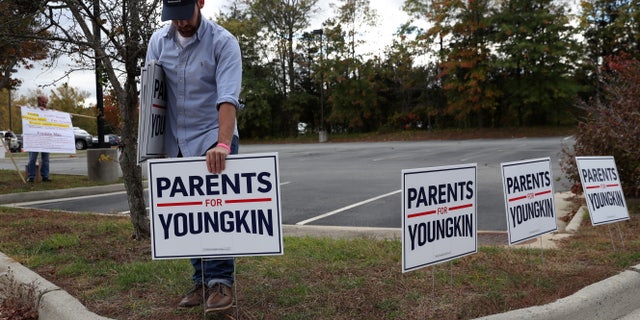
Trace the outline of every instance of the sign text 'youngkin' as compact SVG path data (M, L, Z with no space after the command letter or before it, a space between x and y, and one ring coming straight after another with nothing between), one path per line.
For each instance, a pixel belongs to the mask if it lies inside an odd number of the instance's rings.
M505 205L510 245L526 240L557 230L557 226L552 174L551 173L550 158L544 158L502 163L501 168L503 183Z
M576 162L591 219L592 225L597 225L630 219L625 199L614 158L609 156L594 156L592 157L576 157Z
M155 248L162 256L181 257L211 256L211 252L226 256L282 254L280 201L276 155L261 155L231 156L227 159L227 167L222 174L211 174L206 171L204 158L181 158L170 160L153 160L149 162L151 203L153 209L152 222Z
M477 252L476 179L476 164L465 165L402 170L402 202L403 256L402 267L404 272L443 262L466 255Z

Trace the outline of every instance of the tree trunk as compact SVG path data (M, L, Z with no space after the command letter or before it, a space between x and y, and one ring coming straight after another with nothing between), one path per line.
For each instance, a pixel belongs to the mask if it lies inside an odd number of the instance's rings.
M137 106L137 91L135 79L128 79L125 85L127 92L126 97L120 101L126 101L120 106L122 122L121 131L122 140L124 144L121 155L120 162L130 210L130 217L134 230L133 238L139 240L150 239L150 229L148 217L144 200L144 194L142 182L142 170L137 164L137 118L136 114Z
M138 43L132 41L127 43L125 53L126 79L122 96L117 100L125 102L120 105L122 123L121 132L124 143L121 160L121 165L130 211L130 217L134 230L133 239L142 240L150 238L150 225L144 199L144 192L142 182L142 171L137 162L137 124L138 96L137 81L136 77L140 74L139 61L143 59L146 46L142 46ZM137 21L141 14L136 0L125 0L123 4L123 14L130 21ZM141 33L142 28L137 23L129 23L125 27L130 39L139 39L146 42Z

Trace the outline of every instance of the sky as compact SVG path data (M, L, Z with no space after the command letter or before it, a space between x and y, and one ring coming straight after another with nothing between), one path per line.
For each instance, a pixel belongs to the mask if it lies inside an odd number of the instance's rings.
M15 76L23 81L21 87L13 93L14 99L21 95L29 96L39 88L47 95L57 87L66 82L71 87L83 92L87 92L89 96L86 103L93 106L96 102L95 93L95 75L91 72L75 72L53 86L47 86L53 81L63 76L65 71L72 69L67 60L61 59L53 70L38 65L32 70L19 69ZM372 39L369 44L376 50L391 44L393 35L399 26L407 21L408 17L401 9L404 0L370 0L370 6L377 11L379 25L368 32L367 36ZM322 21L334 15L328 4L333 1L325 0L319 0L318 4L321 10L316 16L310 27L311 30L320 28ZM224 0L207 0L202 10L205 17L214 17L228 2Z

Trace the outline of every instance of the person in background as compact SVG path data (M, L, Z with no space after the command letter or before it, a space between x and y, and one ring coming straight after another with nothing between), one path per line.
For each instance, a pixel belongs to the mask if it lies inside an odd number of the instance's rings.
M236 112L243 107L239 99L242 75L242 64L240 48L237 39L228 31L214 22L202 17L201 10L206 0L163 0L162 21L171 20L171 23L154 32L149 41L146 57L147 64L154 59L164 69L167 91L167 110L164 146L167 157L182 157L205 156L208 173L219 174L224 170L227 155L237 153L239 141L236 117ZM195 307L203 303L206 296L205 313L229 309L232 305L235 261L231 259L190 259L194 270L192 279L194 287L186 293L178 305L179 308Z
M49 177L49 164L50 154L47 152L29 152L29 160L27 168L28 173L28 177L27 182L34 182L36 177L36 162L38 158L38 154L42 155L41 156L40 167L40 172L43 182L51 182L51 179ZM37 105L42 109L48 108L48 98L43 95L37 95Z
M4 135L4 139L7 146L9 147L11 146L10 142L13 134L11 130L7 130Z

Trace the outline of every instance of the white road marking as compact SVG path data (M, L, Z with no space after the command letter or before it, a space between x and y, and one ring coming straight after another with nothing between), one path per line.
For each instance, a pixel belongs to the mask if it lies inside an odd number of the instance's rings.
M42 200L27 202L14 203L10 204L5 204L5 206L18 207L34 205L46 203L50 203L67 201L72 200L79 200L99 197L113 195L126 193L126 191L117 191L115 192L106 193L102 193L91 195L86 195L74 197L59 198L55 199Z
M350 205L330 212L325 213L309 219L296 223L296 225L304 225L317 220L328 217L347 210L369 203L389 196L396 194L402 191L401 189L385 194L372 198L356 203Z

